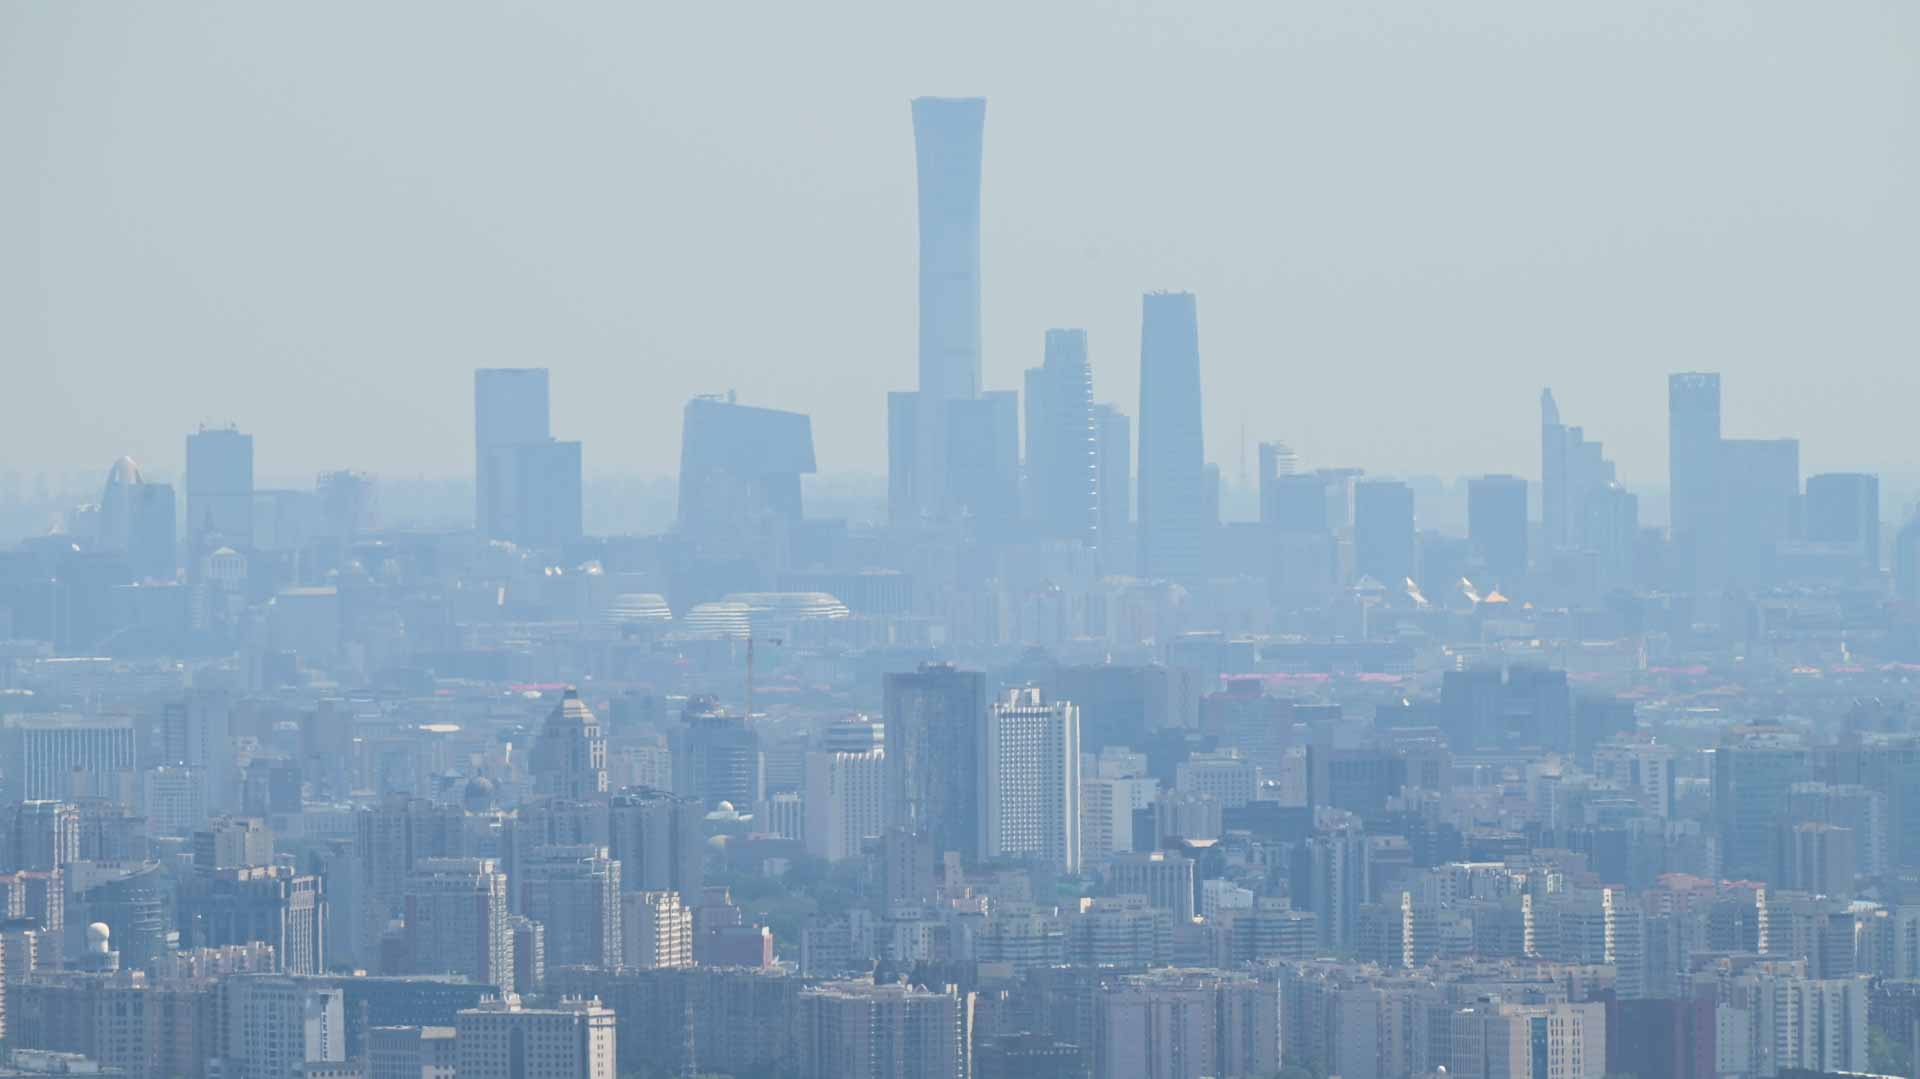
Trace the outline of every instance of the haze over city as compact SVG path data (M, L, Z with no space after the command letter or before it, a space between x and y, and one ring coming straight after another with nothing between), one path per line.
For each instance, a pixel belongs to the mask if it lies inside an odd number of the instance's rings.
M393 6L200 5L190 20L158 8L12 4L0 16L0 139L18 166L0 172L0 348L11 384L0 407L0 458L15 468L96 472L120 453L177 478L181 429L206 420L273 432L259 449L262 472L291 478L345 465L396 476L459 477L471 439L466 377L474 366L551 366L556 423L586 442L589 473L673 474L681 403L692 394L738 389L744 401L812 413L823 473L885 472L884 438L872 418L913 366L914 167L905 99L930 92L988 97L982 219L984 368L987 386L1013 388L1052 325L1087 327L1099 398L1136 406L1140 292L1160 287L1199 295L1208 453L1232 483L1257 440L1283 438L1307 460L1409 474L1525 470L1534 396L1550 383L1616 446L1624 480L1663 484L1660 378L1684 366L1722 369L1743 435L1803 437L1809 468L1913 470L1881 437L1904 420L1920 333L1907 314L1920 267L1914 68L1920 18L1910 4L1480 2L1437 9L1397 4L811 6L414 4Z
M1 21L0 196L0 1079L1920 1079L1920 471L1913 454L1920 10L1904 4L1529 2L893 5L355 3L10 6Z

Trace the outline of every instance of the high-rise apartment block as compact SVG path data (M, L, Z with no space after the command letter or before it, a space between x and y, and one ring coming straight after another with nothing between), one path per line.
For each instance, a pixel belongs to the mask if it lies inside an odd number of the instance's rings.
M809 853L832 862L859 856L866 841L883 833L887 767L885 750L876 748L863 752L813 752L806 755L804 840Z
M876 985L869 981L828 982L802 990L799 1000L801 1041L799 1074L807 1079L963 1079L968 1074L967 1053L971 1031L969 1002L952 991L937 993L902 985Z
M620 892L621 863L608 858L605 848L582 845L555 845L535 848L517 868L512 885L520 896L519 910L545 927L546 961L551 966L619 967L623 957Z
M617 1079L616 1014L595 999L564 998L551 1008L526 1008L517 996L509 994L456 1013L456 1075L463 1079Z
M454 973L476 983L494 986L504 992L515 992L513 942L508 909L508 877L491 858L428 858L419 860L407 879L403 910L405 951L411 971L422 974Z
M1081 807L1079 709L1068 701L1043 702L1039 689L1013 690L992 706L986 725L983 798L988 858L1041 860L1066 874L1077 873L1080 865Z
M704 809L697 801L646 788L633 788L612 797L609 813L609 855L621 865L621 887L628 891L672 891L691 896L701 891L705 848Z
M628 969L650 969L691 966L694 962L693 910L683 904L680 893L668 891L625 892L621 895L624 966Z

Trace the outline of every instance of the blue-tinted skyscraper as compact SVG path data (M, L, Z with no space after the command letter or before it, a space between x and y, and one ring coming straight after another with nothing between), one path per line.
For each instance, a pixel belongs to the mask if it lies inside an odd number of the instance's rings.
M983 853L984 823L981 783L988 701L985 674L944 665L924 664L916 672L887 674L884 683L885 746L888 789L886 803L889 826L930 835L935 852L956 851L968 862L977 861Z
M1507 475L1490 475L1469 480L1468 489L1469 536L1474 558L1491 576L1490 584L1511 588L1526 572L1528 557L1527 483L1523 478Z
M208 551L222 545L244 550L252 546L254 506L253 436L229 428L204 428L188 436L186 447L187 530L190 556L196 561Z
M1747 588L1761 588L1777 583L1780 548L1792 539L1795 529L1796 501L1800 492L1799 445L1795 439L1723 439L1720 446L1722 539L1716 549L1724 553L1724 573L1734 583Z
M1208 501L1206 489L1196 298L1191 293L1149 293L1144 297L1141 351L1139 445L1139 574L1152 578L1193 579L1201 576Z
M1879 485L1878 476L1859 473L1828 473L1809 477L1806 482L1804 509L1804 538L1813 543L1847 546L1855 556L1859 569L1869 574L1878 574L1881 563Z
M512 487L513 447L545 442L550 439L549 376L546 368L502 369L475 370L476 528L485 539L510 539L510 519L516 497Z
M1078 329L1054 329L1046 331L1043 364L1026 372L1027 455L1028 481L1035 523L1051 538L1078 540L1093 549L1099 540L1098 472L1099 456L1086 332Z
M678 520L680 533L700 544L722 546L765 544L772 525L791 526L802 520L800 475L816 471L810 417L801 413L740 405L729 399L703 396L690 400L684 410L678 494Z
M1134 549L1130 541L1132 513L1132 450L1131 419L1113 404L1095 405L1094 416L1097 440L1097 470L1096 485L1099 525L1100 570L1105 574L1125 574L1131 571Z
M551 547L580 539L583 531L582 454L581 443L556 441L550 435L548 370L542 368L521 369L478 369L475 374L476 492L476 528L484 538L505 540L529 547Z
M981 389L980 207L985 100L979 99L917 98L912 103L918 183L919 253L919 400L915 425L914 500L922 511L945 512L947 497L947 400L976 398Z
M1369 480L1357 483L1354 488L1354 542L1355 570L1358 575L1370 577L1391 590L1397 590L1414 573L1414 494L1411 487L1401 481Z
M1720 376L1716 373L1685 372L1669 376L1669 396L1671 532L1683 584L1700 592L1725 577L1724 493L1721 460L1721 407Z

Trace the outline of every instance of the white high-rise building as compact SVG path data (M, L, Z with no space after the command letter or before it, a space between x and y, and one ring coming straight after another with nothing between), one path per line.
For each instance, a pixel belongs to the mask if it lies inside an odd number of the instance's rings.
M1134 777L1122 778L1086 774L1084 762L1093 758L1083 756L1083 769L1081 803L1081 857L1083 866L1096 866L1115 854L1134 850L1133 812L1152 805L1158 787L1156 779Z
M1868 1071L1868 976L1821 979L1804 977L1804 962L1760 963L1724 981L1716 1014L1716 1069L1723 1074L1741 1074L1764 1079L1795 1068L1821 1073L1860 1072Z
M886 751L878 748L862 752L813 752L806 755L805 842L808 853L833 862L859 856L864 840L880 835L885 827Z
M599 999L563 998L556 1007L532 1009L522 1007L519 998L510 994L456 1013L456 1074L462 1079L616 1079L615 1012L600 1005Z
M684 906L679 893L670 891L625 892L621 895L624 966L629 969L650 969L693 966L693 916L691 908Z
M1043 703L1039 689L1010 690L1006 698L994 705L988 715L981 799L986 811L988 857L1044 859L1068 874L1077 872L1080 865L1081 762L1079 740L1079 708L1067 701Z

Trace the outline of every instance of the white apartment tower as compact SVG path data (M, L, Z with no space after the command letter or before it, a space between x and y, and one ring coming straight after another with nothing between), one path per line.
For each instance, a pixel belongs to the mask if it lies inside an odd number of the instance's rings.
M885 825L886 751L878 748L862 752L811 752L805 759L805 842L808 853L832 862L860 856L864 840L881 835Z
M1081 854L1080 829L1081 793L1078 707L1067 701L1043 702L1039 689L1014 689L988 713L981 799L986 811L988 857L1044 859L1066 873L1078 872Z

